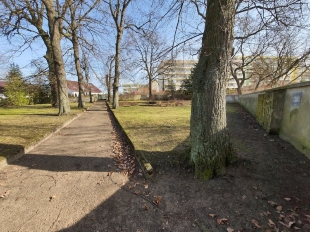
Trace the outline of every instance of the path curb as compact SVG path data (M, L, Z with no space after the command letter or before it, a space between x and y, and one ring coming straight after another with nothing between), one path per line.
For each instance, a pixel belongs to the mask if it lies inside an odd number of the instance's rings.
M114 113L107 102L106 104L109 111L115 120L118 125L121 129L121 130L124 135L127 142L134 152L134 154L143 172L146 179L148 179L152 177L154 172L153 168L151 164L147 159L143 153L136 150L134 145L125 131L114 114Z

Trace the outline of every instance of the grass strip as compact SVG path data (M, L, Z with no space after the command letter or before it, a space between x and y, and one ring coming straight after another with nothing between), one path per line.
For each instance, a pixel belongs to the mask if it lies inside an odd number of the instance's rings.
M166 107L129 106L131 107L121 107L117 109L113 109L114 114L135 147L136 151L145 155L152 165L160 160L164 161L171 155L185 153L189 151L190 111L190 106Z
M77 109L77 103L71 103L71 115L58 116L58 108L52 108L50 104L30 105L19 107L0 107L0 161L9 155L18 153L22 149L31 145L37 142L43 138L48 134L54 131L59 127L85 109ZM86 103L86 107L90 107L91 103Z

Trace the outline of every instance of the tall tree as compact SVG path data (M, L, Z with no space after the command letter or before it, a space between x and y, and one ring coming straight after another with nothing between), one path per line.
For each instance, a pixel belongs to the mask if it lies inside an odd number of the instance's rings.
M60 30L62 26L62 20L66 12L68 6L66 1L63 6L62 4L61 6L57 0L56 3L52 0L42 0L43 3L46 9L48 22L49 31L51 42L52 49L53 53L54 65L55 74L57 78L58 89L59 103L59 110L58 115L63 115L70 114L70 106L69 102L67 84L65 68L61 46L60 41L61 43L61 35Z
M306 1L300 0L262 1L238 1L236 3L236 17L235 36L233 60L231 64L231 73L237 84L239 95L242 91L242 87L246 80L256 79L259 86L261 80L268 81L272 84L276 84L280 79L284 78L288 73L292 72L308 58L309 52L308 46L305 37L309 32L309 27L307 17ZM273 61L268 64L268 62L264 64L264 60Z
M9 104L20 106L24 105L28 103L26 87L22 77L22 74L18 65L12 64L11 63L9 72L6 77L6 81L5 92L8 99Z
M91 103L93 102L91 88L91 84L89 82L90 77L89 75L90 67L88 58L85 53L85 51L82 56L81 66L84 72L85 77L86 81L87 90L89 95L89 102Z
M193 93L190 125L191 141L192 145L191 150L191 159L195 166L195 173L198 178L207 179L217 175L222 175L226 173L226 165L234 160L234 156L230 139L226 124L226 81L228 77L228 69L232 51L235 8L235 0L207 0L205 26L199 60L193 76Z
M106 66L108 70L108 74L106 74L105 78L106 78L105 82L107 89L107 100L110 104L111 102L111 84L114 77L113 78L112 71L114 63L114 56L109 56L107 62L106 61Z
M45 8L43 3L39 1L38 2L34 2L27 0L22 1L6 0L2 0L1 4L8 12L8 14L2 15L2 30L3 34L9 38L13 36L18 35L25 40L24 42L25 44L30 43L38 36L42 39L46 47L46 53L44 57L46 59L49 71L48 76L51 88L52 98L52 106L54 107L58 105L58 90L54 67L53 53L50 38L48 31L44 29L44 16ZM29 39L26 35L28 33L34 34L33 39ZM31 28L28 24L33 25L36 31Z
M134 34L135 33L130 33L134 45L133 45L138 54L138 58L135 66L141 70L145 72L145 76L148 81L148 86L149 98L152 99L152 85L153 81L157 79L159 75L163 70L160 68L159 64L166 56L167 52L167 47L163 39L160 38L160 34L155 28L151 28L151 30L142 30L141 32Z
M79 93L78 98L78 108L84 108L85 104L83 100L84 90L84 80L81 67L80 55L79 46L79 40L78 31L82 28L83 22L99 2L99 0L95 0L93 3L87 2L87 5L83 0L75 1L71 0L67 0L69 7L70 20L68 20L68 27L66 30L65 36L72 42L75 67L78 80Z
M114 1L110 0L108 4L109 4L110 13L111 13L115 25L116 31L116 35L115 54L114 58L115 60L115 69L113 87L113 97L112 108L116 109L119 105L119 90L120 68L121 46L121 45L124 29L128 28L125 24L125 17L127 8L132 0L120 0Z

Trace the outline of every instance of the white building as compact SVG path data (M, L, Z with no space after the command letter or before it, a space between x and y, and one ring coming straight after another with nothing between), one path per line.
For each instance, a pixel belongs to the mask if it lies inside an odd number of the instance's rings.
M181 86L182 82L182 80L184 80L189 77L190 73L191 75L191 71L195 66L195 64L199 61L197 60L164 60L159 64L158 69L160 70L160 74L158 78L160 89L164 91L168 89L172 82L175 87L175 90L179 90Z

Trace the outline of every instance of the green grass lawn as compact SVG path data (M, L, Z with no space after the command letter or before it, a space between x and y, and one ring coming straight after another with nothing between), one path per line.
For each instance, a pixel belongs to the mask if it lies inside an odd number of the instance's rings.
M186 157L182 156L190 153L190 140L189 136L190 132L190 116L191 106L166 107L134 106L129 107L122 107L113 110L116 117L134 145L136 150L143 153L151 162L155 161L156 162L169 156L177 155L177 159L181 158L182 159ZM230 114L236 109L229 104L227 104L227 113Z
M26 147L40 140L47 134L53 131L67 121L82 111L82 109L77 109L77 103L71 103L71 115L58 116L58 108L52 108L50 104L30 105L19 107L0 107L0 159L8 155L17 153L24 147ZM86 108L92 104L86 103Z
M170 107L154 107L132 106L130 107L121 107L113 111L123 128L135 146L137 150L166 152L170 151L176 147L189 136L190 106Z

